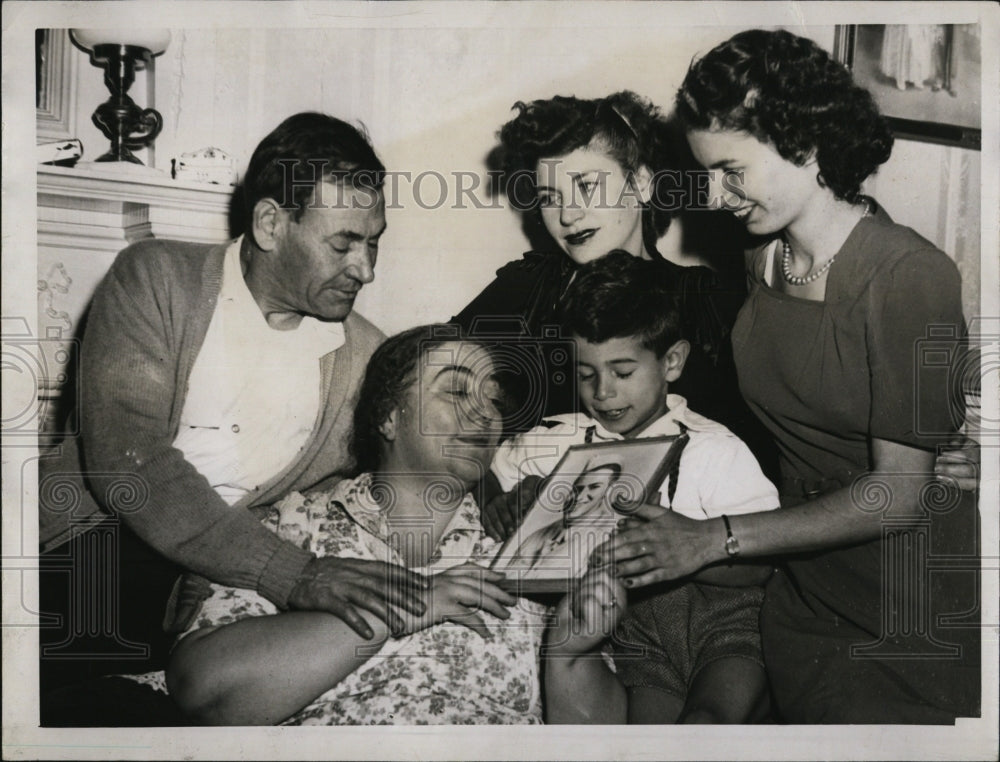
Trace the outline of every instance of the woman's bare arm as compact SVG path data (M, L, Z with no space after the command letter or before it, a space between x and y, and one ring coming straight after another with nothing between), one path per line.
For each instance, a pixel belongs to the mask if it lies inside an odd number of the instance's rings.
M244 618L228 625L196 631L178 643L167 671L168 687L181 709L206 724L272 724L287 718L339 683L377 653L388 636L387 625L370 612L362 613L375 637L366 641L350 626L338 618L322 612L292 611L269 616ZM420 617L400 611L393 612L404 626L400 634L409 634L448 620L469 627L484 637L490 636L478 612L483 609L502 619L509 617L507 606L516 604L515 598L495 585L502 575L468 563L430 576L430 588L425 594L426 613Z
M834 547L875 539L880 536L884 518L890 510L895 517L921 515L920 492L934 480L934 453L885 440L873 440L875 468L851 485L794 507L730 517L733 534L738 539L742 557L769 557ZM595 562L615 559L618 576L628 578L636 586L688 576L709 565L728 560L724 542L726 535L722 519L698 521L666 511L655 519L663 547L656 560L639 551L648 534L647 527L631 527L618 532L595 556Z
M204 724L223 725L268 725L282 721L337 684L376 653L389 634L386 625L369 612L361 612L376 635L373 640L365 640L339 618L322 612L296 611L243 619L228 625L196 631L181 641L174 650L167 672L169 692L183 711Z

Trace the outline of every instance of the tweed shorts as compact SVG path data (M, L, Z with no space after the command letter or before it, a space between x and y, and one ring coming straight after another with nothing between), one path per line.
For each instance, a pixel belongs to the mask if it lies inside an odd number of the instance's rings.
M721 658L734 657L747 658L763 667L759 619L764 590L757 586L731 588L688 583L653 594L645 594L640 600L630 601L629 608L615 635L613 649L616 672L626 687L653 687L684 698L698 672L708 664Z

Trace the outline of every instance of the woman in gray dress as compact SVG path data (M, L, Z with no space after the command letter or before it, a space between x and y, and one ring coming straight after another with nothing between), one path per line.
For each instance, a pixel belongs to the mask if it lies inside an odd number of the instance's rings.
M979 712L978 556L974 499L935 479L935 454L962 422L950 369L962 350L964 329L958 270L946 255L860 193L861 182L889 158L893 140L869 93L853 83L850 73L813 42L784 31L749 30L736 35L693 63L677 96L677 111L696 159L713 174L713 192L763 244L748 254L750 292L733 329L734 353L742 394L777 442L780 454L782 510L698 523L670 513L650 522L631 520L599 557L613 551L619 574L640 584L679 577L736 555L780 557L784 564L768 585L761 623L765 660L780 718L791 723L947 723ZM930 575L935 559L946 556L955 562L948 571ZM657 556L641 554L651 535L661 539Z

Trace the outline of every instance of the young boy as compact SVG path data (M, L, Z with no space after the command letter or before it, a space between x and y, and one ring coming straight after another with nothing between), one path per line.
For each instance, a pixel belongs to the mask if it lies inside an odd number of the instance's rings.
M504 490L512 490L526 475L547 476L570 445L664 435L687 435L677 470L660 489L662 509L645 505L626 523L643 528L639 565L645 574L625 577L625 585L631 588L629 608L613 644L618 675L628 689L630 723L711 722L748 722L766 705L766 681L761 653L758 616L769 568L738 563L709 567L676 583L648 585L657 563L656 511L671 510L699 520L778 508L778 494L745 444L724 427L687 409L685 399L667 391L682 373L690 345L680 336L677 302L663 286L658 265L619 251L581 267L564 300L563 327L576 341L579 398L587 412L557 416L501 445L491 468Z

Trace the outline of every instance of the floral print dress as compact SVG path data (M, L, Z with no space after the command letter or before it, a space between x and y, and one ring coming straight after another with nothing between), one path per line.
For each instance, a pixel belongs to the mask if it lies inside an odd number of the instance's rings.
M493 638L488 642L466 626L447 622L398 638L389 638L372 658L335 686L281 724L292 725L391 724L536 724L542 723L539 652L546 623L546 608L521 598L507 620L501 620L484 611L480 613ZM384 510L373 500L371 475L366 474L352 480L344 480L328 491L306 495L294 491L274 506L263 523L282 537L320 556L367 559L402 564L401 557L389 544L389 529ZM468 493L451 519L428 565L415 571L431 575L470 561L487 565L499 547L482 529L479 508ZM212 592L188 633L200 628L228 624L247 617L277 614L276 606L253 591L212 584Z

